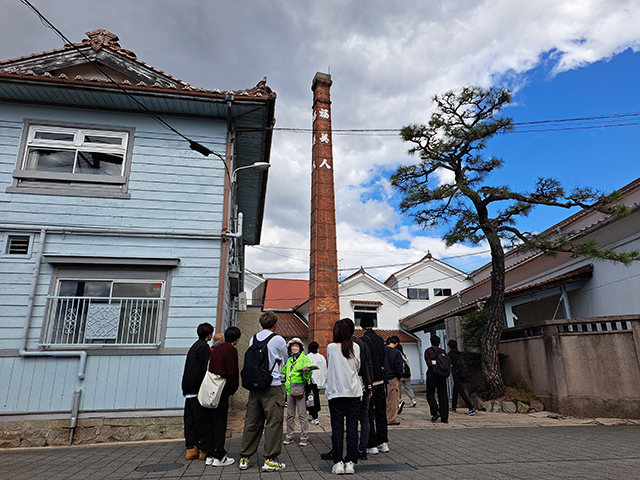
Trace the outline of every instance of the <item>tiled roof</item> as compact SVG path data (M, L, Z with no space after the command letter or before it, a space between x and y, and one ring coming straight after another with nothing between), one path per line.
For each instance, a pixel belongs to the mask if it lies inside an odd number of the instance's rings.
M375 333L377 334L385 341L390 337L394 335L398 337L401 343L417 343L419 339L401 330L394 330L374 329ZM360 328L355 328L355 334L359 339L364 335L364 330Z
M299 317L292 312L276 312L278 319L276 326L275 333L286 338L291 338L295 337L304 338L308 337L308 327Z
M175 77L140 60L134 52L122 48L118 42L118 36L104 29L85 32L89 38L85 39L80 43L65 44L62 48L29 55L9 60L0 61L0 76L5 76L38 80L69 84L98 84L109 87L115 87L114 82L94 76L84 77L80 75L70 78L63 73L55 76L48 72L37 73L25 66L25 63L32 65L34 60L41 59L44 65L53 57L68 52L79 51L87 55L92 54L91 49L97 52L103 49L112 52L125 58L129 61L152 71L156 74L162 76L167 82L166 86L158 83L149 84L142 81L133 86L128 80L116 83L121 87L139 90L170 90L193 94L206 94L224 97L227 92L240 97L275 97L276 95L266 84L266 77L254 87L249 89L222 91L218 89L211 90L195 87ZM52 69L61 69L59 65L53 62Z
M304 303L309 297L309 282L306 280L284 279L275 279L271 278L266 280L266 284L265 297L263 309L289 309Z

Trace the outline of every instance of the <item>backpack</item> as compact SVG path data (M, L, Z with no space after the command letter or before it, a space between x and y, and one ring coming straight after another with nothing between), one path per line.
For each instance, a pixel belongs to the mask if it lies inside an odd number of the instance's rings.
M403 359L403 363L402 378L410 378L411 376L411 372L409 364Z
M435 357L431 359L431 364L429 367L433 373L439 376L447 378L450 374L450 360L448 356L444 351L440 350L440 351L433 349Z
M259 390L264 389L270 386L273 379L271 372L275 366L275 361L273 366L269 370L269 359L267 343L277 334L273 333L265 339L261 341L257 341L257 336L253 336L253 344L246 350L244 358L244 365L241 373L242 379L242 386L248 390Z

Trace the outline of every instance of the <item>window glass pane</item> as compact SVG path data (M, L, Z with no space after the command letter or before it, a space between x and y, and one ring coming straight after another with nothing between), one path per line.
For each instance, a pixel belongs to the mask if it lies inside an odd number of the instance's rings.
M413 288L409 288L408 290L407 288L407 297L410 299L416 299L417 297L417 289Z
M113 297L116 298L161 298L163 282L135 283L114 283L113 288Z
M116 137L111 137L95 135L84 135L84 143L104 144L109 145L122 145L122 138Z
M34 138L37 139L73 142L74 140L74 134L57 132L46 132L36 131Z
M427 289L418 289L418 298L420 299L424 299L428 300L429 298L429 290Z
M96 152L84 152L80 151L78 154L78 163L75 173L120 176L122 172L123 156Z
M75 155L74 151L48 149L31 147L28 151L25 168L27 170L73 173L73 168Z
M59 283L59 296L93 297L104 297L108 298L110 296L111 286L111 281L86 281L64 280Z

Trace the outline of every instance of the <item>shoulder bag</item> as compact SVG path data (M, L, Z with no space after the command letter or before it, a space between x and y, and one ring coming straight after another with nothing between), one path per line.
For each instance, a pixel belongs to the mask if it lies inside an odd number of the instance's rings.
M198 394L198 401L203 407L212 409L217 408L226 382L226 379L217 374L213 373L209 371L209 363L206 372Z

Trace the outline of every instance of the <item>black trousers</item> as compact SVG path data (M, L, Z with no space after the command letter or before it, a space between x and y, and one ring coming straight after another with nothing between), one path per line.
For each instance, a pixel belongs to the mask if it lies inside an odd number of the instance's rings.
M209 422L208 420L209 414L206 408L202 407L196 397L185 399L184 418L184 424L185 444L188 449L195 447L205 450L205 432Z
M307 407L307 410L313 419L318 419L318 413L321 409L319 393L318 385L311 383L306 385L305 392L307 397L312 391L316 400L316 404L312 407Z
M372 397L370 398L369 405L369 422L370 426L369 437L367 448L372 448L384 443L388 443L388 430L386 412L386 385L382 384L373 387Z
M466 379L464 378L453 376L453 383L454 383L452 391L452 408L457 408L458 400L458 394L465 403L468 409L471 410L473 406L472 402L467 393L465 387Z
M227 452L224 447L225 444L228 418L229 400L229 394L223 391L217 408L213 409L208 409L207 416L205 437L204 448L208 455L217 459L223 459Z
M341 461L357 463L358 455L358 416L360 409L361 399L357 397L353 398L349 397L342 397L332 399L328 401L331 421L333 462L337 463ZM345 420L346 422L346 439L347 441L346 456L343 456L344 442Z
M448 421L449 406L447 388L446 377L438 376L433 376L427 376L427 384L426 397L430 407L430 411L432 416L439 414L443 423ZM435 397L436 390L437 390L438 402L436 402Z

